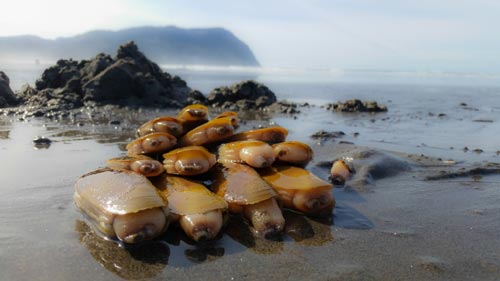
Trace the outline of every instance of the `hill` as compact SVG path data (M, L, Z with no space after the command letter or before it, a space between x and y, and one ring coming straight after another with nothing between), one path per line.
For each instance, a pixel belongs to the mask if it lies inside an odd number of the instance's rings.
M62 37L54 39L46 39L31 35L0 37L0 61L9 61L20 60L25 61L46 60L53 61L72 58L76 60L93 58L96 53L113 53L117 46L133 39L147 57L160 64L186 64L227 66L231 65L240 66L258 66L259 63L248 46L229 31L222 28L203 28L185 29L172 26L158 27L148 27L137 27L115 31L97 30L70 37Z

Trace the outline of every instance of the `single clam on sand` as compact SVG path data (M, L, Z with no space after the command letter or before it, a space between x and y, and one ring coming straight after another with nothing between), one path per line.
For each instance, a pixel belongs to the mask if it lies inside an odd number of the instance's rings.
M216 237L219 233L223 225L224 221L223 217L227 210L227 203L223 198L213 193L201 184L180 177L163 174L161 177L156 178L153 182L160 191L161 195L169 202L168 207L170 211L170 222L178 222L181 227L188 236L195 241L210 240Z
M84 175L77 180L75 187L74 200L76 204L89 218L92 224L103 234L108 237L116 238L127 243L134 243L155 238L165 232L169 224L167 219L168 211L166 203L158 193L156 189L145 176L126 170L117 171L113 170L98 170Z
M207 149L201 146L188 146L176 149L162 155L164 159L163 161L166 172L170 174L180 175L184 175L188 176L201 174L206 172L215 165L216 161L216 156L208 151Z
M143 175L147 177L152 177L157 176L163 173L164 171L163 165L158 161L144 155L135 155L133 156L127 156L114 158L106 160L107 167L108 167L114 170L130 170Z
M323 215L332 212L335 202L331 191L332 185L316 176L307 170L298 167L290 166L276 166L261 170L258 170L264 180L272 186L275 191L279 194L279 198L284 207L302 212L309 215Z
M343 185L350 177L352 173L352 170L347 163L343 160L335 160L332 165L330 172L330 178L333 184L338 185Z
M216 175L212 186L212 190L227 201L230 213L242 214L251 224L257 233L265 237L273 237L282 233L285 223L281 210L276 200L276 194L273 190L259 175L253 168L242 164L228 163L216 170Z
M269 167L275 160L275 156L272 147L268 144L261 141L246 140L244 141L237 141L221 144L219 147L219 157L218 162L225 164L226 163L244 163L251 166L256 168Z

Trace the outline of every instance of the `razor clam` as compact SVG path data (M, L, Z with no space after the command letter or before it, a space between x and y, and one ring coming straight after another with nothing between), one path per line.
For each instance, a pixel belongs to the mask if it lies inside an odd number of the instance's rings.
M181 123L178 119L168 116L162 116L148 121L139 127L136 134L140 137L152 133L159 132L163 132L168 133L176 137L182 136L183 132L183 127Z
M352 173L352 171L348 164L343 160L335 160L333 164L332 165L330 172L330 178L333 184L338 185L343 185L350 177Z
M135 155L133 156L127 156L114 158L106 160L107 167L108 167L114 170L122 170L120 169L130 170L143 175L147 177L153 177L158 175L164 172L163 166L160 162L149 157L144 155Z
M180 110L178 114L177 113L177 118L181 123L183 127L184 133L188 132L194 128L203 124L208 121L208 109L206 106L199 104L193 104L187 106Z
M268 144L264 142L260 141L248 140L243 141L238 141L222 144L219 147L219 155L218 162L225 164L226 163L244 163L256 168L268 167L274 162L275 158L274 153L272 147Z
M164 160L163 161L166 172L170 174L185 175L189 176L201 174L206 172L216 163L216 159L215 155L209 152L208 150L201 146L188 146L180 148L171 151L163 155Z
M237 113L233 111L226 111L224 112L223 112L214 118L215 119L217 119L226 117L230 117L231 119L232 124L235 130L236 129L239 127L239 121Z
M152 133L142 137L136 139L131 142L126 146L128 156L143 154L152 154L164 152L175 146L178 140L173 136L167 133L161 132Z
M276 200L276 194L273 190L259 175L253 168L241 164L227 163L216 171L214 180L212 184L212 189L217 194L225 199L228 204L229 211L232 213L242 214L251 224L257 233L265 237L270 238L281 234L284 228L285 221L280 208Z
M334 208L335 202L332 193L332 185L316 176L307 170L298 167L290 166L274 166L259 171L263 179L272 186L275 191L279 194L280 201L284 207L299 211L309 215L319 215L330 214Z
M305 166L312 160L313 156L313 152L311 148L306 144L301 142L295 141L285 141L287 142L277 143L272 146L276 160L276 161L281 162L288 163L294 165Z
M178 222L181 227L188 236L195 241L214 239L221 230L224 221L223 216L227 210L227 203L223 198L211 192L204 186L193 181L180 177L163 174L162 176L154 180L154 184L159 190L164 199L169 202L170 218L170 222Z
M280 142L284 142L288 134L288 130L282 127L275 126L273 127L264 128L260 129L257 129L241 132L234 135L230 138L230 141L253 140L256 140L266 142L270 144L278 143Z
M204 145L222 141L228 138L233 135L234 131L234 127L232 125L232 121L230 117L225 117L212 120L204 124L199 126L188 132L179 140L179 146Z
M102 169L84 175L77 180L75 187L74 200L77 206L88 216L95 227L104 235L111 238L116 238L127 243L134 243L155 238L163 233L167 228L169 223L167 219L168 213L165 202L158 193L156 189L145 176L126 170L110 170Z

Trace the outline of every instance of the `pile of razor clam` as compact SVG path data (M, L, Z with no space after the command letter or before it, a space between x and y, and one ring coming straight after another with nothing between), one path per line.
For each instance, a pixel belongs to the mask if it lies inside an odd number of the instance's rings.
M314 157L309 145L295 141L285 141L288 131L279 126L236 133L238 118L236 112L225 112L209 121L207 107L200 105L190 105L181 110L176 117L164 116L148 121L137 130L138 137L127 145L127 156L107 160L107 167L85 174L78 179L75 185L74 201L95 228L105 236L128 243L134 243L155 238L163 234L171 224L178 224L188 237L196 241L215 239L223 227L229 214L242 215L258 234L268 238L282 235L285 223L281 207L314 216L331 214L335 204L331 184L319 178L303 168ZM341 167L337 177L345 177L345 167Z

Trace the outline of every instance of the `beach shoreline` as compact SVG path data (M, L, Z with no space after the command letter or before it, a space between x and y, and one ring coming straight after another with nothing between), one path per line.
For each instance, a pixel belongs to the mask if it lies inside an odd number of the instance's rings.
M5 175L1 192L2 224L6 226L0 234L2 271L9 279L25 279L43 276L48 280L75 280L82 276L88 279L126 279L144 277L155 279L167 277L182 279L203 278L210 280L235 278L245 280L268 278L295 280L307 278L337 280L379 280L383 279L428 280L496 280L500 271L498 255L500 242L496 231L499 227L498 174L468 175L429 181L426 176L476 167L478 157L493 163L497 156L452 150L419 149L429 154L416 154L393 144L370 142L370 133L359 126L339 127L347 134L339 139L311 139L308 132L296 128L310 125L315 119L325 120L324 114L339 116L318 107L309 107L294 117L284 114L247 115L243 120L243 129L268 124L278 124L290 128L289 139L299 139L311 145L316 156L308 168L325 180L329 171L318 164L350 151L369 149L385 155L392 155L410 163L412 168L389 176L348 182L346 187L333 189L338 204L334 211L333 224L291 214L287 215L292 223L281 241L256 240L240 229L226 229L221 238L212 243L198 245L171 235L160 239L160 249L152 260L140 250L125 251L112 242L100 241L88 231L81 231L81 215L74 206L72 199L74 181L80 175L103 164L105 159L123 154L123 145L130 140L137 124L156 115L171 114L167 111L140 111L123 115L110 111L99 119L83 113L80 121L55 122L38 118L17 121L14 117L2 117L0 131L8 131L7 137L0 140L0 151L3 159L12 159L9 165L4 167ZM49 149L34 150L28 136L45 135L54 141ZM363 165L380 165L384 158L376 156ZM323 123L308 130L331 130L331 125ZM369 115L362 115L357 120L362 123ZM29 178L22 175L20 171L29 171ZM462 157L449 162L454 154Z

